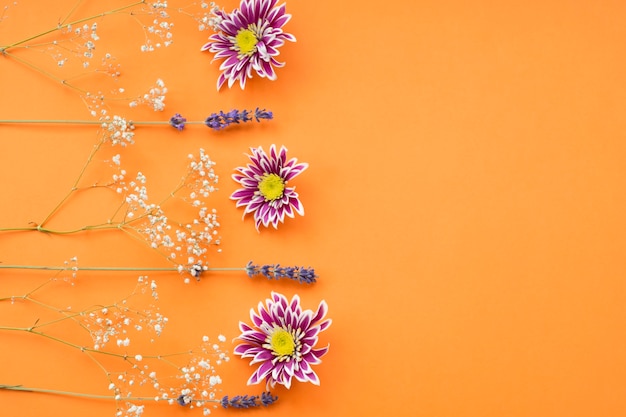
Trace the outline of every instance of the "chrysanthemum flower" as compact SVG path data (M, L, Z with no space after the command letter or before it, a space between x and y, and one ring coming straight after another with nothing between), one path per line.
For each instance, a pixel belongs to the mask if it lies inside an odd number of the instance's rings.
M269 155L261 148L251 148L252 155L248 155L251 161L247 166L237 168L238 173L233 174L232 178L243 186L232 194L230 198L237 201L236 207L245 207L244 216L249 213L254 213L255 222L257 230L261 224L267 228L270 224L276 229L279 222L284 222L285 215L292 218L295 214L304 215L304 208L298 197L295 187L287 187L287 182L309 167L307 163L297 163L297 159L293 158L287 161L287 150L283 145L278 153L275 145L271 145Z
M214 60L224 59L220 67L221 74L217 82L218 91L227 80L229 89L238 80L242 89L244 89L247 78L252 78L252 69L260 76L274 81L277 77L273 67L281 67L285 64L276 60L279 53L278 49L287 41L295 42L296 38L291 34L283 32L282 27L290 20L291 15L285 13L286 5L275 6L278 0L241 0L240 7L229 14L219 9L214 11L216 22L215 29L219 32L209 37L209 42L204 45L201 50L215 53Z
M252 326L240 321L239 327L242 333L238 338L244 342L235 347L234 353L244 358L253 358L249 365L261 364L248 380L249 385L258 383L265 379L267 387L274 387L277 383L289 388L294 377L301 382L310 382L316 385L320 384L319 378L313 370L311 366L321 363L321 357L327 353L329 346L315 349L318 339L318 334L330 326L331 319L323 320L327 313L327 304L323 300L315 313L311 310L302 310L299 297L295 294L290 303L284 295L272 292L271 299L266 299L266 305L259 303L257 314L252 308L250 313Z

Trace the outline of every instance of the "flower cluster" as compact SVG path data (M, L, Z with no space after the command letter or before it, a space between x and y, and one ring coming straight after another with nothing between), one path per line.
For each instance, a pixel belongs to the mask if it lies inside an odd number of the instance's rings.
M179 131L180 131L184 130L187 119L177 112L175 115L170 118L170 125Z
M237 167L237 172L231 177L243 187L237 190L231 195L231 199L236 200L236 207L244 207L244 216L249 213L253 213L257 230L262 225L267 228L270 224L277 229L279 222L283 224L285 216L293 218L295 214L304 215L304 208L294 187L287 186L288 182L309 167L307 163L298 163L296 157L287 161L287 150L284 146L278 151L275 145L271 145L269 155L261 148L251 148L252 155L248 155L251 162L245 167Z
M145 26L145 41L140 47L141 52L151 52L163 45L163 46L167 47L171 45L173 36L171 30L174 24L168 21L170 17L167 11L168 6L167 1L159 1L149 4L149 10L143 12L152 16L153 16L151 23Z
M195 211L196 215L188 222L173 223L161 204L150 203L146 185L146 177L140 171L134 181L126 182L124 175L125 171L120 168L120 172L113 177L115 190L119 193L123 193L127 208L124 216L123 225L135 231L144 237L151 248L160 251L183 272L187 271L193 276L197 276L195 270L208 264L207 255L209 247L220 243L218 233L219 223L216 210L207 206L207 199L216 189L218 178L213 169L215 164L204 150L200 148L198 156L190 154L188 169L178 185L170 194L169 198L178 197Z
M246 110L241 111L234 109L227 113L221 111L219 113L213 113L205 120L205 124L209 127L215 130L220 130L225 128L232 124L236 124L248 122L254 119L249 115L252 113ZM263 110L256 108L253 115L255 120L259 123L261 119L266 119L271 120L273 117L273 113L268 111Z
M223 408L252 408L262 406L266 407L272 404L277 401L278 397L273 395L269 392L264 392L259 396L250 396L246 395L242 396L236 396L229 399L229 396L224 396L221 400L221 404Z
M146 330L156 335L160 336L168 320L153 303L148 303L148 306L139 310L132 306L128 299L148 294L154 301L158 299L157 282L140 275L136 290L128 297L117 303L107 306L101 306L83 311L80 317L81 326L89 331L94 343L93 350L102 350L113 339L118 347L128 347L131 342L131 333ZM146 304L135 300L135 304Z
M164 83L162 79L157 79L154 86L150 88L148 92L141 97L134 100L129 103L129 107L135 107L141 104L146 104L151 107L155 111L163 111L165 107L164 100L165 100L165 96L168 90Z
M246 110L241 110L234 109L226 113L222 111L218 113L213 113L205 119L202 123L213 130L219 131L233 124L245 123L255 120L259 123L262 119L271 120L273 117L273 113L257 107L253 112ZM180 131L184 130L188 120L179 113L177 113L169 119L169 125Z
M273 80L277 78L274 67L281 67L285 65L275 58L280 54L279 49L287 41L296 42L296 37L282 30L283 26L290 20L291 15L286 13L285 3L277 7L278 0L241 0L240 7L229 13L219 9L213 9L215 17L214 22L217 33L209 37L209 42L202 47L202 51L209 51L215 54L214 60L223 59L220 69L221 73L217 81L218 91L226 82L229 88L238 81L242 90L245 88L246 80L252 77L253 70L261 77Z
M98 26L97 21L90 25L86 23L81 26L74 27L69 24L65 29L67 43L72 46L62 49L54 49L51 51L52 57L56 60L58 67L63 67L69 59L65 52L70 51L76 56L81 58L83 68L88 68L90 65L90 61L94 56L94 51L96 47L95 42L100 40L97 30Z
M111 396L92 395L85 393L27 388L17 385L0 385L0 389L55 393L61 395L100 398L109 398L116 402L116 416L126 417L142 415L145 401L158 401L175 405L182 395L190 406L202 408L205 414L210 414L210 409L221 404L220 393L222 380L217 368L229 360L228 352L222 346L227 340L222 334L214 340L205 335L200 346L178 353L165 352L145 354L137 351L133 347L139 338L137 345L145 345L146 335L151 343L158 344L154 337L162 333L167 320L152 303L146 309L144 296L153 302L158 299L156 282L145 276L139 277L136 288L129 295L114 303L98 302L95 306L84 308L61 308L35 298L42 289L56 282L74 283L76 279L77 261L73 258L62 272L71 272L71 278L55 276L22 296L0 297L0 302L10 301L12 305L17 303L30 304L41 311L37 311L35 317L39 317L42 312L47 311L59 316L46 321L37 319L34 325L27 327L12 327L0 322L0 331L24 332L53 343L58 343L73 349L75 353L87 355L104 373ZM63 336L65 330L57 334L56 327L63 323L74 324L79 333L87 331L94 341L93 347L83 345L73 340L75 335Z
M111 145L119 145L123 147L134 143L134 128L133 124L127 121L122 117L115 115L111 117L107 115L102 122L102 128L105 133L106 140L110 141Z
M54 278L21 296L0 297L0 301L27 303L60 316L48 321L38 320L30 327L12 327L0 322L0 331L24 332L42 339L50 343L58 343L74 349L77 354L86 354L103 372L112 396L93 395L85 393L27 388L20 385L0 385L0 389L49 393L87 398L109 398L116 403L116 417L134 417L142 415L147 401L157 401L172 405L183 401L191 408L201 408L205 415L223 402L220 398L222 379L217 368L229 360L228 351L223 348L226 338L221 334L214 340L205 335L200 346L178 353L145 354L133 349L134 341L139 338L139 345L145 344L146 330L151 343L155 342L151 330L159 336L164 329L163 325L167 320L154 309L138 309L134 306L143 303L141 297L146 296L154 301L158 299L156 282L142 275L138 280L137 288L128 296L113 303L103 303L77 311L61 308L33 297L46 286L62 280ZM62 334L69 334L66 329L73 328L90 333L96 345L89 347L56 335L56 328L60 328ZM76 266L71 266L72 278L61 281L74 283ZM75 265L77 261L73 260L66 266ZM114 340L114 344L107 343Z
M315 283L317 276L313 268L297 267L283 267L278 264L269 264L258 266L260 265L253 264L251 260L246 267L246 273L250 278L261 275L269 279L288 279L298 281L299 283L310 284Z
M171 45L173 41L171 16L169 14L167 1L131 1L125 5L109 10L102 10L91 16L74 16L83 8L73 8L64 19L57 22L50 28L4 44L0 43L0 55L22 63L25 68L30 68L47 77L59 85L66 87L77 93L90 110L97 110L105 99L114 99L108 95L116 95L125 91L120 85L120 65L114 55L101 43L108 32L100 27L110 23L126 21L138 25L144 34L139 50L147 52ZM113 98L117 100L128 100L134 105L146 103L156 110L162 110L164 94L163 86L157 86L146 96L141 96L137 99ZM51 68L47 68L36 59L31 58L31 54L16 54L12 52L18 48L50 56L55 65ZM85 78L86 71L95 74L102 83L102 88L98 90L86 90L79 80ZM2 20L4 20L7 7L4 8ZM17 18L21 17L16 8L15 13Z
M221 403L218 394L221 390L222 379L218 372L218 367L229 360L228 353L221 348L226 339L221 335L213 342L208 336L204 336L201 345L184 354L188 362L179 365L179 361L175 359L176 355L143 356L138 354L128 359L133 365L131 371L109 372L109 389L112 393L113 397L118 403L118 415L127 415L140 414L143 410L145 400L133 398L132 392L140 390L149 398L172 405L184 405L190 408L198 408L203 410L204 415L210 414L211 409ZM170 364L176 363L175 372L163 372L158 364L166 360Z
M208 10L208 12L203 13L200 17L196 19L198 23L198 30L202 31L207 30L217 30L217 25L220 23L221 19L217 14L219 7L213 2L207 3L202 1L201 5L202 9Z
M313 368L328 351L329 346L318 347L319 334L331 325L325 301L321 301L315 311L301 308L299 295L289 298L276 292L250 312L251 323L239 322L240 335L233 354L251 359L256 367L247 384L265 383L267 390L259 395L221 395L222 379L217 367L230 360L229 351L223 347L227 337L219 334L216 341L205 335L199 347L179 353L159 354L136 350L135 340L155 342L172 323L157 305L159 298L157 281L140 275L135 289L130 295L114 303L97 303L76 312L41 302L32 296L47 283L20 297L0 297L0 301L24 302L61 316L26 328L0 325L0 331L19 331L71 347L93 360L104 373L110 395L80 393L0 384L0 389L115 400L117 417L139 417L145 412L145 402L152 401L198 409L208 416L212 408L247 409L270 406L279 399L268 390L278 385L290 388L293 380L319 385L320 381ZM273 112L262 108L213 112L203 121L190 121L178 112L168 120L134 122L110 113L103 93L85 91L46 71L40 71L80 93L94 120L52 121L48 120L4 121L0 123L70 123L99 125L98 140L71 189L42 221L26 227L0 228L0 232L28 231L55 234L66 234L97 230L118 230L142 241L170 263L170 267L78 267L75 257L61 267L2 264L0 268L57 270L59 274L70 273L73 283L79 270L102 271L140 270L171 271L186 274L185 282L199 280L205 272L232 270L248 276L313 284L319 279L312 267L249 263L238 268L209 267L209 249L220 244L218 216L207 200L217 189L218 177L214 169L215 163L204 149L188 155L189 164L179 183L161 200L153 200L145 173L138 169L131 175L123 164L121 151L105 158L113 172L106 183L86 186L85 171L100 149L107 147L111 153L135 143L135 126L145 124L168 125L181 132L189 124L201 124L215 131L221 131L231 126L274 119ZM201 18L181 7L177 11L195 18L200 30L211 29L216 32L201 49L215 54L215 60L222 60L216 89L238 82L242 89L254 73L263 78L276 79L275 69L285 64L277 60L279 50L287 41L295 42L295 37L282 29L292 17L278 0L241 0L239 7L228 14L213 3L201 2ZM244 208L243 217L253 214L256 229L273 227L296 215L304 216L304 208L294 187L289 182L308 168L308 164L287 156L287 148L272 144L267 154L261 146L250 148L249 164L237 168L232 178L241 187L230 195L237 208ZM101 34L96 18L122 13L130 15L144 27L145 38L140 50L147 52L172 44L173 35L167 1L140 1L92 17L59 23L57 28L8 45L0 45L0 53L37 69L27 61L10 53L13 48L53 32L64 34L63 45L50 47L58 67L70 68L64 49L80 57L85 69L96 56L96 46ZM60 230L51 228L48 223L75 192L96 187L107 188L115 192L119 200L112 214L103 222ZM163 111L168 90L161 78L144 94L120 100L130 101L130 108L143 104L156 111ZM92 339L86 344L55 336L48 329L59 324L75 325ZM117 79L120 70L110 63L115 59L107 52L101 57L105 72ZM167 204L175 200L180 204L172 204L177 211L173 214ZM125 93L125 88L117 86L114 94Z
M301 309L299 296L295 295L290 302L284 295L272 292L271 299L267 299L265 305L259 302L258 313L251 309L250 314L252 325L240 321L239 327L242 333L238 338L243 342L236 347L234 353L244 358L252 358L250 365L260 364L248 381L248 384L257 384L265 380L267 387L274 387L277 383L290 388L293 378L301 382L310 382L318 386L320 381L312 366L321 363L321 357L327 353L328 346L316 349L319 333L329 327L332 319L324 319L327 313L327 306L324 300L320 303L316 312Z

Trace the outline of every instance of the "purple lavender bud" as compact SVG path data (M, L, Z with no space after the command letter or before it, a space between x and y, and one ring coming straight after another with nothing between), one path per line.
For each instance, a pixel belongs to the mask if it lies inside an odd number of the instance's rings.
M310 284L314 283L318 277L313 268L297 267L282 267L278 264L260 265L253 264L251 260L245 267L246 274L251 278L257 275L262 275L268 279L282 279L284 278L298 281L299 283Z
M247 264L245 269L248 276L251 278L259 274L258 265L253 264L252 260L251 262L250 260L248 264Z
M250 396L246 395L242 396L236 396L230 399L226 395L219 401L223 408L227 408L230 407L235 408L244 409L262 406L268 406L272 404L278 400L277 395L276 397L272 396L270 392L265 392L258 396ZM260 403L256 401L260 399Z
M221 116L215 113L212 113L211 115L207 117L205 121L205 125L215 130L219 130L223 128L221 120Z
M281 267L278 263L274 267L274 275L276 279L284 278L287 277L286 272L286 268Z
M272 269L273 265L262 265L260 269L260 273L264 276L269 279L272 279L273 277Z
M247 110L243 110L240 112L239 119L244 122L252 121L252 118L248 115L251 113Z
M224 127L225 127L233 123L239 123L239 111L235 109L234 109L227 113L220 111L220 115L223 121Z
M285 268L285 277L289 279L295 279L296 277L297 271L297 267L289 267Z
M298 280L300 283L304 283L309 284L316 282L316 278L318 277L315 273L313 268L306 268L302 267L298 269Z
M272 396L270 392L263 392L261 395L261 401L262 405L267 407L267 406L271 405L278 400L278 396Z
M178 113L175 114L175 115L170 118L170 125L180 131L184 129L187 119Z
M245 123L254 120L251 116L251 112L247 110L238 111L236 108L226 113L222 111L218 113L213 113L205 119L205 125L215 130L221 130L233 124ZM254 113L254 118L258 123L262 119L272 119L273 115L271 111L260 110L258 107Z
M255 118L257 122L260 122L260 119L267 119L269 120L273 118L273 114L271 111L267 111L264 109L259 109L258 106L255 110Z

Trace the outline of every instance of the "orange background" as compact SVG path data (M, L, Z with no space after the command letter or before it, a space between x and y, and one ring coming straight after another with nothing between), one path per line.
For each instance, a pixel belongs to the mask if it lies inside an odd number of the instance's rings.
M151 54L139 53L143 32L127 14L98 18L99 48L112 52L120 66L119 84L136 95L162 77L169 90L163 114L112 101L110 111L132 120L167 120L176 111L195 121L221 109L266 107L275 113L275 120L215 133L202 126L191 126L182 133L166 127L137 127L134 145L122 151L128 172L144 171L152 196L166 195L183 173L187 154L203 146L217 165L220 191L209 198L221 218L222 253L211 253L212 266L242 266L249 262L314 266L321 278L313 287L248 278L238 273L217 273L185 286L177 273L150 274L159 284L161 311L171 320L158 345L166 351L185 350L205 334L236 338L238 320L248 320L248 311L274 291L300 295L305 308L314 308L324 298L334 324L321 335L321 343L331 343L330 352L316 368L322 386L296 383L291 390L277 388L278 404L253 415L347 416L626 416L625 252L626 62L624 52L626 3L619 1L412 1L381 3L358 1L289 1L287 11L294 16L285 28L299 40L282 48L280 58L287 62L275 82L254 78L245 89L214 91L219 66L200 50L209 33L198 31L192 19L173 11L189 3L171 0L174 45ZM97 139L96 127L1 125L0 130L0 228L41 221L67 191ZM246 163L249 146L286 145L290 154L311 167L294 180L307 214L260 234L228 197L238 186L229 178L234 168ZM80 265L169 266L159 255L118 232L89 232L65 237L31 233L0 233L0 261L5 264L57 265L76 255ZM29 335L1 332L0 383L108 394L103 373L79 352ZM0 118L90 119L79 94L8 57L0 58ZM132 291L137 274L80 272L73 286L56 282L37 293L42 300L59 306L114 302ZM0 391L4 416L114 416L115 406L110 402ZM53 27L69 13L75 2L19 1L0 23L0 46ZM94 190L78 193L49 224L62 228L104 219L111 194ZM252 368L235 356L221 369L223 394L259 393L263 386L245 387ZM51 272L0 271L0 297L26 292L50 278ZM0 303L0 325L28 326L40 316L34 305ZM81 72L72 67L63 73L49 57L34 48L12 50L62 78ZM145 416L190 416L195 410L159 405L147 408ZM108 178L109 170L102 154L90 168L86 182ZM72 19L103 11L101 2L83 2L72 12ZM91 72L74 80L84 88L97 90L103 78ZM72 338L76 333L61 327L58 334ZM221 3L229 12L238 2Z

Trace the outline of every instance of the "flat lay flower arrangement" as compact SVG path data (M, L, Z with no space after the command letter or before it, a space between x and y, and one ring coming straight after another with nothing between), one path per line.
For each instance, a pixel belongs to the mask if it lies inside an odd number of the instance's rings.
M0 334L19 333L40 340L41 349L56 343L76 355L86 355L102 372L103 389L97 392L71 391L56 387L26 386L17 374L9 381L0 381L0 390L53 395L66 398L68 410L76 398L112 401L115 416L138 416L148 412L146 404L161 404L200 410L205 416L221 409L268 408L278 401L277 386L282 386L280 401L289 401L287 390L297 383L321 384L315 369L330 347L320 342L320 334L331 325L325 300L314 307L305 305L298 294L289 297L276 291L259 294L259 305L250 309L249 319L238 322L240 334L233 342L220 334L203 336L197 345L180 352L145 352L133 350L177 327L160 307L160 280L176 278L181 286L204 285L215 271L240 276L239 286L255 285L258 279L281 280L304 292L320 278L311 265L294 265L254 259L243 265L216 265L213 257L222 250L220 215L214 204L219 199L227 200L231 210L240 212L244 226L254 227L257 234L280 233L285 223L304 222L306 196L296 191L297 180L309 168L305 155L294 156L288 151L289 143L256 144L253 136L257 127L278 122L273 111L265 106L212 109L204 119L188 120L184 109L166 110L167 97L174 93L160 77L147 85L144 93L132 94L123 86L122 67L113 52L99 49L103 28L116 23L114 16L127 17L141 28L144 35L137 45L138 52L154 54L177 43L176 26L170 21L173 14L186 17L188 24L197 26L197 53L214 62L215 85L208 76L196 83L210 83L216 94L228 94L231 89L245 90L251 83L277 83L280 72L289 70L279 56L283 46L297 40L288 30L291 18L286 5L275 0L243 0L231 10L207 1L174 7L166 2L137 1L89 16L78 16L81 2L61 21L50 21L50 29L17 40L0 38L1 65L12 62L20 65L11 67L43 77L86 106L85 118L52 119L32 117L0 120L1 141L11 140L6 128L27 129L37 126L60 125L89 132L96 139L75 178L43 218L26 222L6 218L0 219L0 238L9 239L17 234L41 234L56 239L84 235L96 240L101 233L115 233L140 244L147 253L156 254L163 263L120 266L84 265L72 254L55 266L36 260L26 264L0 259L0 269L5 280L11 271L42 271L48 275L43 282L25 293L0 294L0 302L13 308L21 306L33 311L33 322L26 326L12 324L9 315L0 319ZM150 178L126 155L140 137L149 137L152 129L168 129L179 137L198 134L193 125L205 126L203 132L224 136L231 130L244 125L249 142L241 151L240 165L232 168L231 180L238 188L229 195L221 193L211 149L221 145L214 141L189 154L179 182L165 194L152 191ZM122 272L136 274L136 288L129 294L120 294L116 301L102 300L74 310L47 300L46 292L53 288L70 288L83 279L98 279ZM107 190L116 202L107 216L93 222L56 226L55 221L78 195L85 198L94 190ZM259 387L248 393L222 393L220 370L235 355L254 368L246 384ZM102 89L85 89L73 70L102 77ZM158 120L132 120L124 113L142 106L158 113ZM0 17L0 26L20 5L18 1L5 6ZM93 172L106 179L93 183L86 179ZM58 336L54 330L61 325L74 330ZM112 80L116 89L107 89Z

